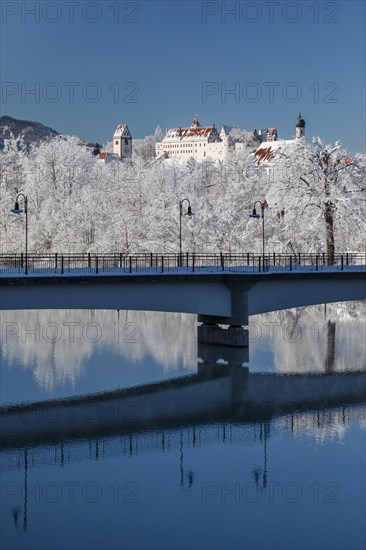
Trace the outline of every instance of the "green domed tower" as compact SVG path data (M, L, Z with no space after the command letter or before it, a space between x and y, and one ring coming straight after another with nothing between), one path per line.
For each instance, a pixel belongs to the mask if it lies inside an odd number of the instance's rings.
M297 120L296 121L296 138L299 139L305 137L305 121L302 117L300 112Z

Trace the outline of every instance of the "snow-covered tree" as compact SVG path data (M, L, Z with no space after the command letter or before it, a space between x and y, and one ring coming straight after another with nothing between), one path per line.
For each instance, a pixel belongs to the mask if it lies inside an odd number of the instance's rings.
M276 151L273 178L269 178L268 165L262 162L258 164L250 151L232 152L222 161L204 162L174 158L163 160L148 158L148 147L130 161L105 163L97 157L76 137L58 136L28 151L11 140L1 153L0 222L2 252L13 250L9 244L14 243L14 250L21 248L24 216L14 216L11 212L18 191L28 195L30 250L36 252L119 252L130 254L146 252L179 253L179 202L185 198L189 199L195 216L182 219L183 250L193 252L261 252L261 225L248 216L255 202L267 200L265 235L267 251L285 251L288 242L292 251L326 251L331 263L335 250L363 250L365 245L365 182L366 160L363 154L352 155L342 150L339 143L332 148L318 139L313 147L300 140ZM150 147L159 134L158 130L146 142Z
M281 236L287 235L290 242L295 240L297 248L304 249L305 244L311 243L315 249L325 251L330 265L334 263L334 255L337 248L344 247L358 250L364 242L363 236L366 230L365 217L366 164L364 155L352 155L341 148L340 142L336 142L335 146L327 145L319 138L315 138L313 146L305 144L302 140L282 150L278 155L275 172L275 180L271 187L270 194L277 207L281 226Z
M135 139L133 143L133 156L139 155L145 162L155 157L155 145L163 139L163 133L159 125L157 127L153 135L147 136L143 139Z

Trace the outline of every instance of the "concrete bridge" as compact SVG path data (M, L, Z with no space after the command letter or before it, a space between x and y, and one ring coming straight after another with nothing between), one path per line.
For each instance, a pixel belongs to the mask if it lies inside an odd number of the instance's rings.
M339 271L315 271L244 273L195 273L173 274L165 273L121 275L57 275L51 276L31 275L27 277L5 276L0 278L0 310L49 309L114 309L192 313L198 315L198 321L203 323L198 329L199 341L234 346L248 346L248 331L241 327L249 325L248 316L271 311L325 303L366 299L366 271ZM219 328L217 324L228 325L230 330Z

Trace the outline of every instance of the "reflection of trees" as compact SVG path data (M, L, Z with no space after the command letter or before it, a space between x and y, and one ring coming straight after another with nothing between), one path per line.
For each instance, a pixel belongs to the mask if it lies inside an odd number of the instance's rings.
M273 352L275 370L282 373L316 373L348 371L366 369L364 342L366 338L366 322L365 312L366 302L346 302L336 304L320 305L268 313L251 317L250 321L253 325L253 340L250 346L250 356L253 357L257 348L271 348ZM261 338L256 341L257 333L261 334Z
M335 321L328 319L327 324L327 350L325 362L325 372L330 373L334 371L335 363L335 355L336 333L336 325Z
M59 311L43 310L39 311L8 311L2 313L3 334L7 326L15 328L17 332L2 339L2 357L9 365L20 364L25 369L30 369L40 387L50 391L54 388L66 383L74 386L83 373L86 361L96 354L111 353L133 364L152 360L166 370L174 370L180 367L195 370L197 366L196 335L196 316L174 313L93 310L85 311ZM365 356L364 343L366 336L365 301L328 305L325 312L324 306L314 306L270 313L251 317L250 323L254 323L259 330L253 331L261 337L250 341L250 356L254 357L257 347L273 349L274 364L268 367L281 373L334 372L365 369ZM93 325L100 327L99 338L93 342ZM137 330L131 343L129 336L134 326ZM27 331L33 331L38 327L39 338ZM83 336L82 332L88 325L92 327ZM74 338L70 337L74 325Z
M178 369L180 364L189 369L196 369L196 328L195 317L191 315L154 312L91 310L84 311L60 310L42 310L38 311L7 311L2 314L3 327L9 327L17 333L3 339L2 355L9 365L20 364L23 368L32 370L37 383L48 391L60 385L68 383L74 386L84 371L85 362L95 354L107 351L127 360L133 364L151 358L165 370Z

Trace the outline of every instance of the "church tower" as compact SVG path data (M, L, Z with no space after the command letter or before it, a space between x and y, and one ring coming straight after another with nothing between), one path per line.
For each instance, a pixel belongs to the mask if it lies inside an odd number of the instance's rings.
M113 136L113 153L118 155L121 160L132 157L132 137L128 128L127 124L122 123L117 127Z
M296 121L296 139L299 139L305 137L305 121L302 117L300 112L297 120Z

